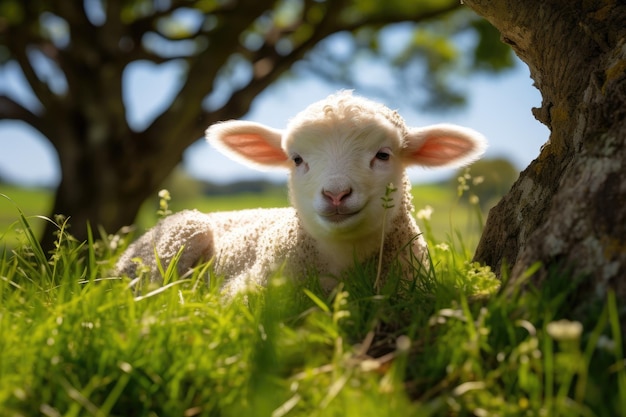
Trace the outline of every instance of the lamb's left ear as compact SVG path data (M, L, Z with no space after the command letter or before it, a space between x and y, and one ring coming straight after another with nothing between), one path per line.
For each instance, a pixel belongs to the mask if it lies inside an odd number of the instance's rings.
M487 143L483 135L469 128L448 124L440 124L419 128L411 128L405 140L405 147L402 151L402 157L408 165L417 165L429 167L459 167L470 163L477 159L484 153Z
M281 147L282 131L257 123L244 121L232 120L214 124L206 130L206 137L209 142L224 154L237 161L249 166L262 169L288 168L290 160Z

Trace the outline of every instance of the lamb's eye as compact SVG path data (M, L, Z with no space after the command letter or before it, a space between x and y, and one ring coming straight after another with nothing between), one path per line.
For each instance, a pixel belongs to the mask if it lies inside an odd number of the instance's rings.
M296 166L298 166L302 164L303 160L299 155L294 155L292 159Z
M376 152L376 158L383 161L386 161L390 159L390 153L383 150Z

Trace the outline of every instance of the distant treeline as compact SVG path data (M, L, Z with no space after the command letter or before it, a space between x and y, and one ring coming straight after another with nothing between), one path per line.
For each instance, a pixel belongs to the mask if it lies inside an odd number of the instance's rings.
M217 184L210 182L201 181L202 187L202 194L209 196L214 196L229 195L245 193L265 193L285 189L285 184L273 182L265 180L243 180L227 184Z

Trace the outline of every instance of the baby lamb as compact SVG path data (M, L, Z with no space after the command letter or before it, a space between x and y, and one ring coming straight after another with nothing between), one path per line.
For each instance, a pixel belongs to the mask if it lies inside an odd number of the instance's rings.
M260 169L281 168L289 172L289 192L292 208L256 209L204 214L195 210L183 211L165 218L130 246L118 261L117 271L135 277L137 265L133 259L138 257L150 268L152 281L160 280L154 251L165 269L182 248L177 266L181 276L202 261L213 259L214 273L225 278L224 293L233 295L249 287L266 285L268 278L278 271L291 279L317 274L325 286L335 284L344 271L356 264L377 258L383 241L383 271L397 258L404 266L416 261L428 267L426 244L412 215L411 187L405 171L407 166L456 167L470 163L482 154L486 146L484 137L471 129L448 124L417 128L408 127L398 113L382 105L354 95L348 91L343 91L311 105L291 120L285 130L278 130L253 122L232 120L213 125L206 132L207 141L231 158ZM399 189L390 195L394 202L382 204L389 183Z

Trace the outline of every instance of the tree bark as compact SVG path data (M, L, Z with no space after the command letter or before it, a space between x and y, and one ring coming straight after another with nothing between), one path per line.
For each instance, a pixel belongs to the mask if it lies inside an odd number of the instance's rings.
M533 109L535 117L551 129L550 139L543 147L539 156L522 173L510 191L489 214L484 232L474 258L489 265L499 272L504 265L510 267L511 278L516 281L536 262L543 263L533 281L539 284L555 269L560 270L563 277L584 278L585 288L602 297L611 288L623 299L626 294L626 5L618 0L596 1L576 0L505 0L501 1L465 0L466 4L488 20L501 32L503 41L511 45L520 58L528 64L532 78L543 97L541 109Z

